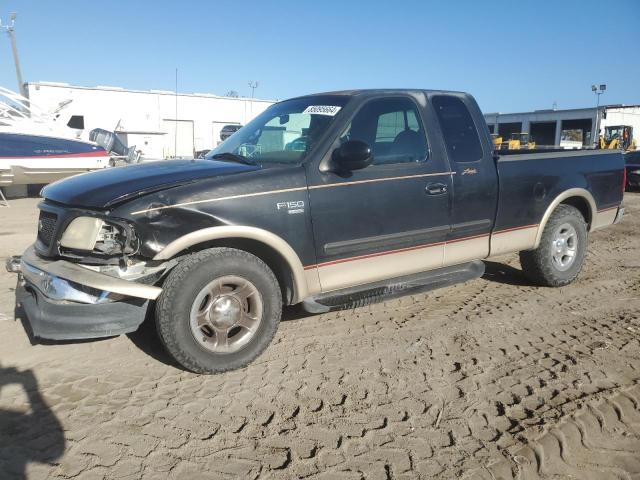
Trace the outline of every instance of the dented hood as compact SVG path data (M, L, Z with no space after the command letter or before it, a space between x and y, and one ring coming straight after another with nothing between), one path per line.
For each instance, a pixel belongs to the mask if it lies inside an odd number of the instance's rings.
M130 199L161 190L207 178L260 169L260 167L234 163L209 160L166 160L106 169L78 175L52 183L43 189L41 195L48 200L72 206L94 208L107 208Z

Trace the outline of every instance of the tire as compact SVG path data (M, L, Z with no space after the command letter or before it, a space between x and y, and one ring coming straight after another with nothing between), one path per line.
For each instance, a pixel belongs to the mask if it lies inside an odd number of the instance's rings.
M196 373L215 374L244 367L260 355L270 343L276 333L282 312L282 295L277 279L269 267L257 257L244 251L230 248L210 248L185 257L168 275L156 305L156 327L160 338L168 353L184 368Z
M520 252L520 261L524 274L533 282L542 286L557 287L563 286L573 282L581 271L587 251L587 242L588 238L587 225L584 218L578 209L569 205L561 204L553 212L544 228L539 246L533 250ZM575 232L573 248L574 253L573 260L569 261L570 243L567 239L570 234ZM566 242L557 244L553 242L561 240L564 235ZM563 261L569 262L563 266Z

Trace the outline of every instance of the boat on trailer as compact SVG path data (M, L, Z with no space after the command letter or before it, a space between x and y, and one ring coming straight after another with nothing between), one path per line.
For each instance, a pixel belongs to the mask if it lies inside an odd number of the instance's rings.
M69 176L108 167L110 158L108 152L103 148L92 143L64 138L17 133L4 132L0 131L0 186L39 184L50 183Z
M80 132L65 123L65 117L60 115L69 102L63 102L52 111L45 111L20 95L0 87L0 188L15 185L47 184L72 175L109 167L110 155L105 149L94 142L79 139Z

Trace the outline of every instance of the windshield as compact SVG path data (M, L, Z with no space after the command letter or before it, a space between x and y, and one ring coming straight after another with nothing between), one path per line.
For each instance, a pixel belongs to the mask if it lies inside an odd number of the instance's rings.
M614 126L616 127L606 127L605 132L605 140L608 142L613 139L621 136L622 134L622 127Z
M346 103L349 97L333 95L308 97L284 101L273 105L231 136L216 148L208 153L205 158L223 158L232 155L243 157L256 164L280 163L293 164L303 161Z

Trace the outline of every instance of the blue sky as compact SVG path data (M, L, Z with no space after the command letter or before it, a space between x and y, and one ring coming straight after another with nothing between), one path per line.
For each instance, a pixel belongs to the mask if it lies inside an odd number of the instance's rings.
M474 94L485 112L551 108L554 100L559 108L589 107L596 102L589 85L606 81L608 88L602 103L640 103L640 0L621 0L464 1L306 1L120 1L99 2L70 0L60 1L4 0L0 2L0 18L6 20L10 11L18 12L17 37L24 78L28 81L53 81L84 85L110 85L141 89L174 89L175 67L179 68L179 91L223 94L232 89L249 96L248 79L260 81L255 97L280 99L306 93L347 88L410 87L464 90ZM8 37L0 36L0 85L17 90Z

